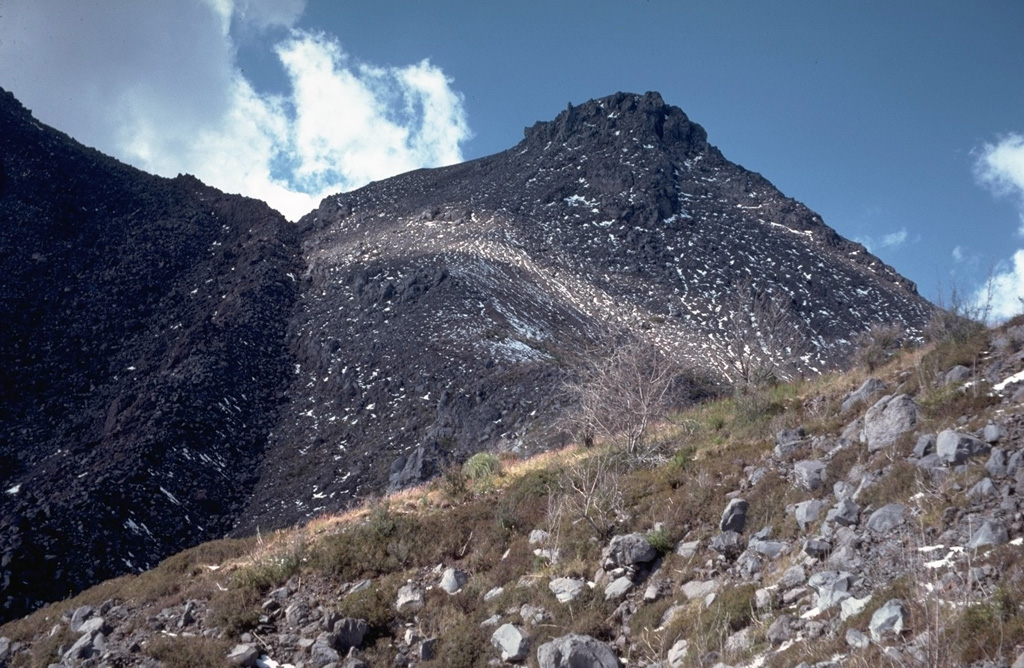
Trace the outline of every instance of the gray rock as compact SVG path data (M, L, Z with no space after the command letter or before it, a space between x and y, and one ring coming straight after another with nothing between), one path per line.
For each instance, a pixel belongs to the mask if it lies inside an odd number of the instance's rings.
M794 473L797 485L808 491L813 491L821 487L824 481L825 475L825 464L817 460L803 460L794 464Z
M885 383L876 378L868 378L858 389L845 396L841 405L841 412L845 413L860 403L868 401L871 397L885 389Z
M841 611L840 618L843 622L850 617L860 614L866 608L872 597L870 594L861 598L850 597L841 602Z
M747 652L751 647L754 641L751 637L752 629L748 626L728 636L723 646L724 653L728 655L733 655Z
M360 647L369 629L367 621L362 619L350 618L343 618L333 624L333 632L335 636L334 646L341 652L345 652L354 647Z
M91 658L95 650L93 642L94 634L83 634L78 639L62 656L63 662L74 665L81 660Z
M620 663L610 646L589 636L570 634L555 639L540 646L537 652L537 659L539 668L620 668Z
M867 444L869 452L874 452L895 443L897 439L905 433L912 431L917 423L919 410L917 404L906 394L894 395L888 395L883 397L867 411L864 417L864 423L861 440Z
M685 664L687 654L689 647L689 641L685 639L678 639L669 650L666 656L670 668L682 668Z
M934 434L925 434L918 437L913 450L912 455L915 459L920 459L934 452L936 438Z
M423 590L416 583L408 583L398 590L396 601L396 610L399 612L414 612L423 608L425 603Z
M602 564L607 568L628 567L653 561L657 556L657 552L643 535L638 533L622 535L613 537L608 546L602 551Z
M767 557L771 559L777 559L783 554L789 552L789 544L785 542L781 541L759 540L751 539L748 546L749 549L759 554Z
M965 462L971 457L988 453L991 448L988 444L976 438L947 429L938 434L936 445L936 452L942 460L949 464L957 465Z
M323 633L317 639L310 648L310 664L316 668L322 668L330 664L336 664L340 659L340 655L338 651L333 648L330 635L332 634Z
M544 608L527 604L523 604L519 611L520 616L525 623L530 624L538 624L548 621L551 617L550 613Z
M623 576L614 580L607 585L605 589L605 600L611 600L620 598L630 591L633 587L633 582L629 577Z
M434 444L430 445L419 445L411 452L395 459L390 467L388 492L393 492L403 488L417 484L432 477L439 471L438 456L438 449Z
M828 518L838 524L844 526L855 526L859 521L860 506L849 498L845 498L839 501L829 514Z
M985 467L990 476L1004 476L1008 474L1008 458L1006 452L1000 448L993 448Z
M866 649L870 644L870 639L862 632L854 628L850 628L846 630L845 639L847 645L855 649Z
M705 581L691 580L682 585L681 590L688 600L693 600L702 599L708 595L717 591L720 587L718 580L709 580Z
M888 504L874 511L868 519L866 524L867 528L876 533L886 533L894 529L903 524L906 507L901 504L894 504Z
M686 559L692 559L695 555L699 547L699 541L694 541L680 542L676 548L676 554Z
M819 499L813 499L795 504L795 518L802 531L806 530L809 525L819 519L822 512L827 507L827 503Z
M260 655L259 649L253 644L236 644L227 655L227 660L231 665L238 666L242 668L250 668L255 665L256 661Z
M546 531L539 529L535 529L530 532L528 541L530 545L541 544L545 544L550 538L550 534Z
M742 532L746 523L748 507L748 502L741 498L735 498L730 500L723 512L721 517L720 526L720 531L734 531L738 533Z
M957 365L948 370L944 376L944 381L946 384L957 383L965 381L971 377L972 373L968 367L961 365Z
M423 640L419 645L417 653L420 661L431 661L436 657L438 641L437 637L431 637Z
M971 537L968 547L974 549L985 546L1006 544L1009 540L1008 531L1002 523L996 520L985 520L981 524L974 532Z
M1019 471L1024 470L1024 451L1020 450L1017 450L1010 455L1008 459L1007 465L1006 476L1015 477Z
M880 642L888 633L898 636L902 633L907 617L907 610L902 600L892 599L887 602L874 613L869 623L869 632L874 642Z
M983 433L983 440L990 444L994 444L1005 438L1007 432L1004 426L992 423L988 423L985 427Z
M1 662L6 662L10 657L12 643L10 639L6 637L0 637L0 665L5 665Z
M486 603L498 597L504 593L504 587L499 586L491 589L483 595L483 599Z
M976 483L967 493L967 498L972 501L981 501L987 499L997 498L999 494L998 490L990 478L986 477Z
M585 580L564 577L561 577L550 580L549 584L549 588L560 603L567 603L573 601L579 596L586 584Z
M835 571L823 571L814 574L808 579L808 584L817 594L816 606L822 611L832 608L851 596L849 590L853 582L853 577L849 572Z
M766 633L766 637L773 646L778 646L790 639L791 635L790 628L791 618L785 614L779 616L769 627Z
M444 570L439 584L440 588L450 595L457 593L463 588L468 581L468 574L464 571L451 567Z
M290 626L297 628L306 624L309 618L309 606L303 601L297 601L288 606L285 611L285 619Z
M804 543L802 548L803 552L816 559L822 559L826 557L832 549L831 543L827 541L819 539L807 539Z
M711 540L710 547L717 552L727 558L732 559L736 557L743 551L744 547L742 538L737 532L731 531L726 531L716 536Z
M776 434L776 445L774 449L774 454L778 457L787 457L801 447L805 434L805 430L801 427L794 429L783 429Z
M77 632L81 634L88 634L93 635L97 633L109 633L110 629L107 625L103 617L99 617L93 616L80 624Z
M85 605L76 609L73 613L69 624L69 628L72 633L79 633L82 624L96 613L95 609L91 606Z
M806 571L801 565L794 565L785 570L779 582L780 586L786 589L790 589L803 584L806 582Z
M526 659L529 651L529 641L519 628L511 624L506 623L496 629L490 639L492 645L500 651L502 661L511 662L518 662Z

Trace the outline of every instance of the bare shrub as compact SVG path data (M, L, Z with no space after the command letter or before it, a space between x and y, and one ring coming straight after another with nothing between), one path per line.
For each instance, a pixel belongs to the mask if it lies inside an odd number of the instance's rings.
M614 457L608 453L599 453L570 463L564 468L553 493L549 496L548 515L548 525L557 541L564 519L573 524L585 522L600 541L610 537L624 511L624 499L620 482L620 474Z
M951 289L947 304L940 291L938 306L932 317L926 325L923 333L926 341L933 342L941 342L964 343L983 330L991 312L991 293L983 303L974 302L964 296L955 284Z
M856 351L854 355L854 363L871 372L888 362L896 352L907 344L907 332L901 323L892 323L890 324L875 324L855 337L854 342Z
M591 445L597 436L614 445L617 450L635 460L657 459L658 445L649 440L649 431L653 424L664 417L672 406L682 402L680 388L689 382L682 366L648 342L630 338L617 341L606 347L607 352L588 356L578 373L565 383L565 391L578 407L569 419L571 428L582 435L585 444Z
M791 381L799 375L799 362L810 350L810 336L803 322L791 307L791 300L784 295L756 288L749 279L735 286L734 297L722 307L726 315L723 327L723 356L729 380L743 389L777 381Z

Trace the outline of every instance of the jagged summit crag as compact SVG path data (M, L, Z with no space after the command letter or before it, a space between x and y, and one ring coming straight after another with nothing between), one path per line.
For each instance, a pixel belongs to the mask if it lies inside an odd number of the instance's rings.
M608 327L630 331L710 372L724 373L728 305L742 282L785 298L810 343L804 369L826 369L841 363L853 335L874 323L903 322L912 332L924 323L931 309L909 282L757 175L727 161L683 112L652 94L618 94L565 110L556 120L528 128L523 142L506 152L452 167L411 172L326 200L294 226L260 202L220 193L189 177L159 179L118 163L37 122L7 93L0 98L0 292L6 318L0 333L4 377L0 425L0 620L115 574L136 569L213 535L279 527L343 507L354 498L429 477L445 462L486 448L530 451L557 438L547 427L564 407L557 391L562 378Z

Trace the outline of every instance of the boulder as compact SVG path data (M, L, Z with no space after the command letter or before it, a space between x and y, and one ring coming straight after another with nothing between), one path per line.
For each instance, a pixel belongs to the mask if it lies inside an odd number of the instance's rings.
M853 575L847 572L837 571L824 571L813 574L808 580L808 584L817 594L816 606L823 611L838 605L844 600L851 597L849 590L853 582Z
M1006 428L1001 425L992 423L988 423L983 430L983 440L990 444L994 444L1006 437Z
M73 613L69 624L69 628L71 632L76 634L80 632L82 624L96 613L95 609L91 606L85 605L76 609Z
M804 542L802 549L804 553L816 559L822 559L826 557L832 549L831 543L827 541L819 539L809 539Z
M605 589L605 600L610 600L620 598L633 588L633 583L631 579L625 575L614 580L607 585Z
M825 464L817 460L803 460L794 464L794 474L797 486L809 491L813 491L821 487L825 478Z
M719 588L719 582L716 580L701 581L697 580L690 580L682 585L681 590L685 597L689 600L703 599L709 594L716 592Z
M894 503L888 504L874 511L869 517L866 523L867 528L876 533L886 533L894 529L903 523L906 506Z
M874 613L869 623L869 632L874 642L880 642L888 633L898 636L902 633L907 617L907 610L903 602L898 599L892 599L887 602Z
M843 498L829 513L827 518L838 524L844 526L855 526L859 521L860 506L848 498Z
M425 603L423 590L416 583L408 583L398 590L396 601L396 608L398 612L414 612L423 608Z
M726 531L716 536L711 540L710 547L715 551L729 559L733 559L738 556L743 551L744 547L742 538L737 532L731 531Z
M938 433L936 444L936 451L939 457L946 463L956 465L962 464L974 456L986 454L990 451L990 446L985 442L970 436L948 429Z
M321 633L309 649L310 656L309 660L310 664L316 668L322 668L330 664L337 664L341 657L338 651L334 649L331 634L327 633Z
M1004 525L997 520L984 520L973 533L969 542L968 547L974 549L985 546L1006 544L1009 540L1008 531Z
M972 501L981 501L988 499L997 498L1000 493L990 478L986 477L976 483L967 493L967 498Z
M253 644L238 644L234 646L227 656L227 660L229 664L243 668L248 668L255 666L256 662L260 655L259 649Z
M795 429L783 429L776 434L776 445L773 453L779 458L788 456L801 447L805 434L804 428L800 427Z
M699 541L692 541L680 542L676 548L676 554L686 559L691 559L695 556L700 544Z
M790 630L791 619L789 615L782 614L771 624L766 632L765 636L773 646L778 646L790 639L791 635Z
M444 570L439 584L440 588L450 595L453 595L461 590L468 580L468 574L464 571L451 567Z
M685 639L678 639L669 650L666 656L670 668L681 668L685 665L685 661L688 653L689 645L689 641Z
M850 628L846 630L845 639L847 645L855 649L866 649L870 644L870 639L862 632L854 628Z
M502 661L511 662L518 662L526 659L529 649L529 641L519 628L512 624L506 623L497 628L491 636L491 644L500 651Z
M528 541L530 545L543 544L547 543L550 538L549 532L539 529L534 529L529 533Z
M570 634L555 639L540 646L537 652L537 659L539 668L620 668L620 663L610 646L589 636Z
M970 368L962 365L957 365L947 371L944 376L944 382L947 384L958 383L963 382L970 378L972 374Z
M985 467L990 476L1004 476L1009 473L1008 458L1006 452L1000 448L993 448L987 461Z
M344 618L333 623L333 631L335 638L334 643L334 647L342 652L346 652L350 649L360 647L369 629L367 621L362 619L350 618Z
M585 580L564 577L561 577L550 580L549 584L549 588L560 603L567 603L573 601L579 596L586 584Z
M865 414L861 440L867 444L869 452L874 452L893 444L902 435L913 430L917 423L919 410L917 405L912 398L905 394L898 395L886 395L873 405Z
M795 505L795 518L802 531L806 530L809 525L818 520L822 511L827 507L827 503L819 499L812 499L807 501L801 502Z
M840 410L844 413L850 410L858 404L863 402L867 402L871 397L885 389L885 383L877 378L869 378L856 390L847 395L843 399Z
M918 437L913 450L912 456L917 459L921 459L928 455L933 453L935 449L935 435L931 434L925 434Z
M748 507L748 502L741 498L733 498L727 505L721 516L720 527L720 531L734 531L738 533L742 532L746 523Z
M652 561L657 557L657 552L643 535L638 533L622 535L613 537L608 546L602 551L602 563L605 568L630 567Z

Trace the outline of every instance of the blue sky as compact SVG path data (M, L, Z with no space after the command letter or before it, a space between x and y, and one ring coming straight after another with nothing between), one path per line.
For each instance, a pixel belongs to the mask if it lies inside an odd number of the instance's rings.
M408 169L479 157L514 146L526 126L552 118L567 105L619 91L657 91L699 123L728 158L762 175L817 212L842 235L860 241L916 283L925 296L948 303L952 289L972 298L990 275L995 279L994 315L1005 317L1024 308L1017 300L1024 292L1024 2L1004 1L690 2L665 0L470 2L343 2L335 0L189 0L138 2L123 0L6 0L0 7L0 85L14 92L41 120L132 164L168 176L187 171L220 188L263 198L293 219L312 208L321 196Z

